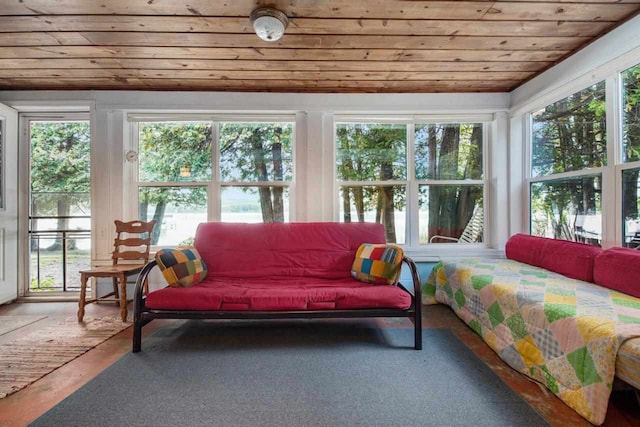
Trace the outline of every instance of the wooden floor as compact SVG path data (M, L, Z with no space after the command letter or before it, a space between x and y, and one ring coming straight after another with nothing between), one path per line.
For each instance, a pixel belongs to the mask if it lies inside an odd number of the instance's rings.
M28 424L93 378L125 354L130 351L132 328L129 328L71 362L24 389L6 398L0 400L0 427L22 426ZM451 330L507 384L523 398L553 426L590 426L587 422L548 391L507 366L477 335L455 316L447 306L427 306L423 311L423 323L426 328L445 328ZM640 425L640 409L632 391L614 391L604 425L608 427L630 427ZM72 303L25 303L0 306L0 315L16 315L35 314L66 318L75 314L78 305ZM94 304L87 307L87 316L114 315L118 313L118 306L110 304ZM19 334L25 334L39 327L40 321L0 337L0 343L9 341ZM156 320L143 329L146 335L161 327L172 325L172 320ZM381 327L411 327L407 320L390 320L379 322Z

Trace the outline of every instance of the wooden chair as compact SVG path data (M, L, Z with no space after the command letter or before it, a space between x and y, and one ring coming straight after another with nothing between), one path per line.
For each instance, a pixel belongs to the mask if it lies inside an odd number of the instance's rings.
M121 316L123 323L127 318L127 307L126 290L127 278L140 272L149 259L151 237L156 221L144 222L140 221L124 222L116 220L115 223L117 235L114 242L114 250L112 254L113 266L98 267L88 270L80 271L81 277L81 287L78 314L78 321L82 323L86 305L98 301L114 301L119 303ZM87 282L90 277L101 278L112 278L114 291L101 297L94 294L92 299L86 301L86 292ZM123 236L123 233L136 234L140 237ZM122 259L127 262L136 261L140 262L119 264ZM145 291L148 285L145 282Z

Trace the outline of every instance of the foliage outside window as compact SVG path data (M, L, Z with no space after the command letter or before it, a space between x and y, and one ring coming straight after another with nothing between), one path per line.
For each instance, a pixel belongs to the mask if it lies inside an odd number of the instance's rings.
M596 175L535 182L531 183L531 231L533 235L581 242L596 245L600 245L602 230L601 189L601 175Z
M337 151L336 155L337 171L337 179L342 182L340 189L340 219L345 222L381 222L385 227L386 238L388 242L401 243L405 242L407 155L407 126L402 124L358 123L338 123L336 127L336 137ZM386 185L390 182L398 185Z
M626 163L640 161L640 64L621 72L622 83L622 161ZM622 177L623 245L635 248L640 246L640 191L640 169L631 164L632 168L623 170Z
M622 84L623 88L622 95L622 105L623 109L622 113L623 121L622 135L623 149L623 162L630 162L640 160L640 64L639 64L622 72Z
M601 177L600 168L606 166L606 123L605 82L603 81L549 105L543 109L533 113L531 119L531 175L530 186L531 200L531 233L538 236L577 241L600 246L602 237L601 196Z
M90 122L85 120L53 121L34 121L29 121L30 161L30 221L29 225L30 243L30 291L53 291L77 287L78 283L74 278L78 277L79 271L90 267L91 191L90 156ZM69 278L65 282L65 275Z
M293 177L293 159L292 155L293 127L291 123L249 123L225 122L220 124L220 177L223 187L221 196L222 210L222 220L240 222L288 222L289 201L288 196L288 186Z
M454 123L442 124L416 124L415 129L415 171L419 186L419 243L474 243L483 241L484 220L483 209L483 123Z
M293 125L289 123L275 123L194 121L137 122L138 170L138 206L139 218L143 220L155 219L157 223L152 239L153 245L173 245L192 242L197 224L213 219L236 222L282 222L288 220L288 188L293 177L292 164ZM208 212L211 199L219 199L221 212ZM219 147L217 154L213 147Z
M403 244L411 241L411 236L405 236L409 212L407 212L408 199L413 197L413 202L409 204L418 210L419 221L414 242L419 244L460 242L465 243L482 242L483 220L483 123L422 124L338 123L336 127L336 157L340 202L340 219L344 222L376 222L384 224L387 241ZM473 238L466 240L461 238L475 213L478 226ZM414 153L414 159L409 164L408 155L410 151ZM411 193L411 188L416 188L418 193Z
M601 167L606 164L606 125L605 102L605 82L603 81L552 104L532 114L532 158L531 173L532 177L538 177L572 171Z

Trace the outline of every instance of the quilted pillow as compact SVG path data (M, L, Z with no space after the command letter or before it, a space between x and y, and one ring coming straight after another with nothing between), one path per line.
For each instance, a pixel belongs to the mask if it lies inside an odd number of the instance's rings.
M358 280L374 284L391 285L396 285L399 279L401 270L401 265L403 257L403 249L397 246L386 244L374 244L364 243L358 248L351 272L352 277Z
M174 249L161 249L156 253L155 258L168 285L172 287L189 287L203 280L207 275L207 269L204 262L195 248L183 248L179 247Z

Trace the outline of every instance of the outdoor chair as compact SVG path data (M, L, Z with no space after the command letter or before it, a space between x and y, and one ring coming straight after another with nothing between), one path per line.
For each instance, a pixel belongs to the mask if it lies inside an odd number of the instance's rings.
M115 220L116 236L114 243L114 250L112 254L112 265L93 268L89 270L80 271L81 277L81 285L78 314L78 321L82 323L86 305L94 302L111 301L119 303L121 318L124 323L127 319L127 309L126 286L128 277L138 274L149 260L149 256L152 232L156 223L155 219L148 222L137 221L125 222ZM86 295L87 282L90 277L101 278L112 278L113 286L113 291L101 297L93 294L91 299L87 300ZM145 283L145 292L148 291L148 284Z
M459 238L449 237L451 236L435 235L429 239L429 243L433 243L433 240L438 239L452 241L459 243L475 243L482 235L484 223L483 207L479 205L476 205L469 221Z

